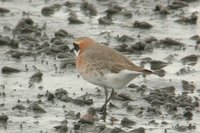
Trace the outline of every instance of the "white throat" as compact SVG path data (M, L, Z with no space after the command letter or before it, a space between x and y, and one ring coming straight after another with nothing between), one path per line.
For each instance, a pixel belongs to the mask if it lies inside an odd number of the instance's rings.
M81 50L75 51L77 50L73 50L77 58L78 56L78 55L80 51Z

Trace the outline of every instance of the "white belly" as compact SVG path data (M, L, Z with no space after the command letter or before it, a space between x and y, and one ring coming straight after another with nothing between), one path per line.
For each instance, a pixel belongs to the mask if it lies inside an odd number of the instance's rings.
M124 70L118 73L111 73L109 72L102 75L89 77L87 76L83 76L84 79L93 84L98 86L110 88L119 89L123 88L132 80L141 73L137 73L132 71L126 70Z

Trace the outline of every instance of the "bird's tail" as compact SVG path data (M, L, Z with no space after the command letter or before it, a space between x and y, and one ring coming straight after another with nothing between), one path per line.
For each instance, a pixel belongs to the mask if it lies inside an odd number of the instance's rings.
M146 69L143 69L139 71L145 74L154 74L154 72L150 70Z
M147 75L152 74L156 75L160 77L164 77L165 75L165 71L161 69L162 70L152 71L147 69L143 69L139 71L145 74L149 74Z

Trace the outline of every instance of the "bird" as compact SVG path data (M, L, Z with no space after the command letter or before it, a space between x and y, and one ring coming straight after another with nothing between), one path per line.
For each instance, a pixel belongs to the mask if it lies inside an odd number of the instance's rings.
M145 74L149 75L154 73L153 71L146 69L135 64L129 59L121 53L116 50L111 48L111 47L101 44L97 42L93 39L89 37L77 37L73 42L73 49L76 55L76 68L83 79L97 86L104 88L105 92L105 102L103 106L102 107L103 120L105 121L107 113L106 112L106 108L107 104L111 99L114 93L114 89L121 89L125 87L131 81L136 77L141 74ZM111 88L112 90L110 95L108 98L108 89Z

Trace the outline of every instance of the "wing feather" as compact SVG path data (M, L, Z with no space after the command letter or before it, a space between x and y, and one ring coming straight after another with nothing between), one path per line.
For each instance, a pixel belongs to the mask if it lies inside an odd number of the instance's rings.
M88 52L84 52L85 55L83 55L87 57L85 58L88 59L89 64L94 67L95 66L96 68L94 69L98 69L102 71L110 71L113 73L117 73L121 71L126 69L128 70L140 72L147 74L151 74L152 72L152 71L145 69L134 64L134 63L119 52L115 50L114 50L109 47L102 45L98 45L98 43L95 47L91 47L88 49L86 49L90 51Z

